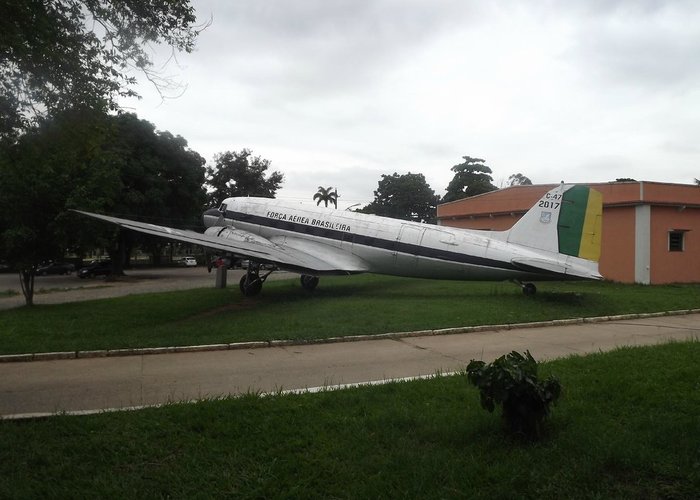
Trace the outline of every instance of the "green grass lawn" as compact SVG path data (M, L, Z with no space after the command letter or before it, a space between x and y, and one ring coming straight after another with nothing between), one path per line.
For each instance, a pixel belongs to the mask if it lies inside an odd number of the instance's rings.
M477 392L463 375L313 394L262 397L258 396L168 406L156 409L78 417L61 416L28 421L0 421L0 498L151 498L155 497L318 498L699 498L700 484L700 341L641 348L627 348L608 353L557 360L540 365L540 375L557 374L565 390L547 425L544 440L534 444L505 435L498 415L486 413L479 406Z
M324 278L316 292L310 293L301 290L297 279L267 282L261 295L254 298L243 298L235 285L224 290L204 289L142 295L75 303L26 307L0 312L0 354L184 345L279 339L309 339L478 325L530 322L544 320L700 308L700 285L647 286L592 282L541 283L536 297L525 297L514 284L486 282L451 282L364 275L360 276Z

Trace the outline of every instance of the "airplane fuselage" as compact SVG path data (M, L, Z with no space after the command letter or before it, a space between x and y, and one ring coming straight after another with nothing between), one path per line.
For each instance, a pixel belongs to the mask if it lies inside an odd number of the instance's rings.
M459 280L508 280L521 281L555 279L603 279L598 270L601 242L602 216L602 194L585 186L562 184L546 193L508 231L479 231L431 225L266 198L227 198L219 208L207 210L202 217L207 230L203 233L87 212L80 213L142 233L202 246L220 254L236 255L248 258L249 265L239 284L246 297L259 293L270 271L262 274L260 264L267 263L277 268L301 273L301 286L308 291L315 289L321 275L369 273L425 278ZM534 283L520 283L526 295L536 291Z
M281 246L340 260L338 269L343 269L342 274L348 274L347 268L362 272L425 278L463 280L502 280L561 279L554 273L550 276L524 270L511 262L515 258L560 260L563 267L570 257L556 253L512 244L506 241L507 232L468 230L400 220L348 211L336 210L273 199L255 198L228 198L222 206L223 211L207 211L203 219L208 227L229 225L241 230L260 236ZM334 274L330 271L325 273L316 272L310 274Z

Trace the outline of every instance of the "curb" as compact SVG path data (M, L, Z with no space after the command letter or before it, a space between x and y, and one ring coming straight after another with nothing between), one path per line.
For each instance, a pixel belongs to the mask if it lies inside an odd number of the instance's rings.
M212 344L204 345L96 350L32 353L22 354L0 355L0 363L22 362L107 357L133 356L230 350L254 349L272 347L283 347L301 345L329 344L373 340L394 340L403 338L483 332L569 325L671 316L687 315L700 313L700 309L690 309L652 313L640 313L584 318L576 318L523 323L488 325L389 333L370 335L357 335L320 339L298 340L278 340Z

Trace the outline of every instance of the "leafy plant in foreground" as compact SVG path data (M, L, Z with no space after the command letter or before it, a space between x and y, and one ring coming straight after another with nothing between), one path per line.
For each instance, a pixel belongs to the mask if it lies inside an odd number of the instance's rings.
M494 411L496 405L502 404L502 415L509 430L514 433L536 438L541 436L543 423L550 411L550 404L556 402L561 393L561 384L554 375L540 382L537 376L537 363L528 350L523 354L513 351L488 364L477 360L471 360L467 367L467 379L480 390L480 399L482 407L490 412Z

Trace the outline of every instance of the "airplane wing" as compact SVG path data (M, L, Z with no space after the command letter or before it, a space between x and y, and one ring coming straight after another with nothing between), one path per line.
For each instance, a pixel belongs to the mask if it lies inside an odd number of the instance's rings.
M290 252L298 252L310 257L314 257L325 262L331 267L335 269L353 273L366 272L370 271L370 268L365 261L348 251L342 251L337 248L327 244L288 236L278 236L270 239L273 243Z
M356 260L337 249L326 245L321 249L312 246L298 248L283 241L279 244L258 235L230 227L212 227L207 229L205 233L179 229L87 212L75 210L75 212L115 224L127 229L173 240L196 244L212 249L227 252L246 257L257 261L276 264L283 268L298 271L304 271L310 274L323 273L327 274L363 272L367 270L365 265L357 259Z

